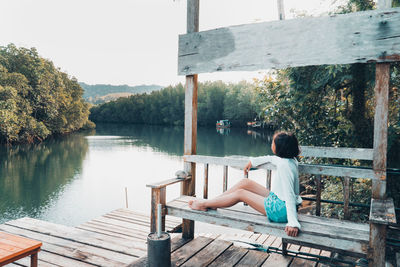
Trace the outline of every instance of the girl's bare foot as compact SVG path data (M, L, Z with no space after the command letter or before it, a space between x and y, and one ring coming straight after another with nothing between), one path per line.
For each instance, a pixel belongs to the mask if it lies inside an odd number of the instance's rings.
M196 210L207 211L207 208L205 207L203 202L199 200L189 200L189 202L188 203L190 208Z

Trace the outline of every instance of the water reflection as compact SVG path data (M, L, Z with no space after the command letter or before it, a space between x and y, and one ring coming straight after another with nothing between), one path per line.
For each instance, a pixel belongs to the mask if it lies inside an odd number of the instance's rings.
M49 140L39 145L30 145L10 147L1 147L0 152L0 223L9 220L25 216L39 217L52 203L57 200L58 195L62 188L72 180L75 174L82 172L82 163L88 150L88 144L83 134L75 134L65 138Z
M243 128L221 129L228 130L222 134L216 131L215 127L199 127L197 135L197 154L201 155L220 156L240 155L249 156L258 156L272 153L270 149L271 139L273 133L268 131L250 131L250 135L247 129ZM183 127L171 127L139 125L117 125L103 124L96 127L96 135L108 136L124 136L135 140L135 146L149 146L155 150L173 155L181 156L183 153L183 147L184 131Z
M30 146L0 147L0 223L25 216L33 217L67 225L76 225L101 215L114 209L123 207L125 202L124 188L128 187L130 208L144 212L148 212L150 208L150 191L145 187L147 183L155 182L172 177L177 170L182 169L182 160L184 131L183 127L171 127L132 125L98 125L95 132L74 134L61 138L55 138L38 145ZM235 155L254 156L270 154L270 134L266 133L252 134L248 135L247 130L232 128L229 134L220 135L214 128L198 128L197 154L216 156L228 156ZM210 196L220 194L222 171L221 166L210 166ZM242 177L241 171L230 170L230 183ZM167 198L179 195L179 186L168 188ZM197 188L202 189L202 181L199 177ZM197 170L201 177L202 165Z
M230 128L216 128L217 133L221 134L222 135L227 135L225 136L229 135L229 134L231 130Z

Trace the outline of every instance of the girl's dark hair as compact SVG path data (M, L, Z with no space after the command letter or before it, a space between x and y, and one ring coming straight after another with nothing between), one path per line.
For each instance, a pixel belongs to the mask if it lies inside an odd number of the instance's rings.
M299 145L297 139L293 133L283 132L276 132L273 137L273 141L275 144L275 149L276 155L282 158L292 158L297 157L300 153Z

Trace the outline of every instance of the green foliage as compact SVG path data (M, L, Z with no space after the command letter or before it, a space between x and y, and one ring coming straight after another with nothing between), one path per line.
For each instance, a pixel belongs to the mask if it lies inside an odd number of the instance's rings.
M330 66L316 66L288 69L275 72L261 80L257 80L257 89L262 97L266 121L274 121L279 128L294 131L302 145L352 147L361 147L372 148L372 143L374 108L375 64L365 65L364 69L357 64L352 65ZM399 168L400 142L400 64L392 64L389 97L388 163L388 167ZM368 204L371 196L371 182L361 180L352 183L351 202ZM342 201L343 197L342 183L341 179L325 179L324 188L322 198L331 200ZM388 194L393 197L397 206L400 205L398 176L388 175ZM343 211L341 205L324 204L323 213L328 216L343 216ZM352 207L352 216L360 220L367 219L364 215L365 209ZM363 165L370 164L370 162L351 162L340 160L324 160L325 163Z
M266 121L273 121L279 128L294 131L304 145L343 146L349 145L347 137L351 135L353 128L349 119L350 115L351 97L349 86L351 79L348 66L312 66L308 67L294 68L278 71L266 77L262 80L256 81L257 85L257 89L262 97Z
M74 134L64 138L49 138L44 142L38 144L5 146L0 149L0 215L0 223L26 216L31 216L38 217L43 213L43 209L47 209L50 201L57 195L64 190L64 186L72 181L77 173L81 173L82 164L88 151L88 144L87 140L83 134Z
M90 119L96 122L131 123L146 124L171 125L183 125L184 121L184 88L182 84L174 86L170 86L158 91L154 91L149 94L144 94L134 95L127 98L121 98L117 100L93 107L91 111ZM236 126L245 126L247 121L255 118L262 110L257 100L258 94L256 93L254 85L244 82L237 84L227 84L220 81L216 82L211 82L199 83L198 94L198 125L215 125L216 121L222 119L229 119Z
M374 108L375 64L354 64L348 65L313 66L293 68L272 72L263 79L256 81L257 89L262 98L266 121L274 121L280 128L295 132L302 145L352 147L372 148ZM389 96L388 163L388 167L399 168L400 156L400 63L392 63L391 70ZM371 195L371 181L358 179L352 180L350 202L369 204ZM324 177L322 198L332 200L343 201L343 182L340 178ZM350 0L346 5L340 8L336 13L345 13L374 9L374 2L370 0ZM396 206L400 205L398 175L388 175L388 194L394 198ZM343 210L341 205L323 204L323 213L328 216L343 217ZM362 220L367 220L368 209L350 207L353 219ZM363 162L336 160L323 160L324 163L362 165L371 164ZM314 193L316 188L308 189L309 193Z
M357 179L350 179L350 202L357 203L366 204L370 204L371 188L371 180ZM321 195L322 199L326 199L340 201L344 201L343 194L344 183L343 179L337 178L329 178L324 180L324 190L322 190ZM332 217L344 218L344 214L342 206L339 206L335 204L325 203L321 204L322 212L325 216ZM351 220L356 221L368 221L369 217L369 208L365 207L358 207L350 206L349 208Z
M40 141L52 134L65 134L80 129L83 125L87 124L89 112L89 106L82 100L83 90L79 85L75 78L71 78L66 74L60 71L54 67L53 63L40 57L35 49L18 48L12 44L5 47L0 47L0 143L6 143L29 142Z

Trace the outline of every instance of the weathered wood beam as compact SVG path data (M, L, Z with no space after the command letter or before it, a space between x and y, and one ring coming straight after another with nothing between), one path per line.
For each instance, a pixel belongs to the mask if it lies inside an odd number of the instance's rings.
M372 198L379 199L386 199L386 174L387 141L388 119L388 102L390 75L390 63L378 63L376 66L375 91L375 113L374 118L373 169L378 179L372 180ZM385 266L386 256L386 245L387 225L376 224L373 220L370 224L370 241L369 239L370 252L368 256L370 259L369 266L376 266L381 267ZM378 0L377 5L379 9L378 11L391 7L391 0ZM394 42L393 45L399 51L398 43ZM384 27L380 31L384 33ZM385 19L381 24L385 22L387 24Z
M184 141L184 155L192 155L196 154L197 134L197 103L198 79L197 75L186 75L185 92L185 118ZM198 32L199 28L199 0L187 0L187 33L191 33ZM181 186L181 194L184 195L195 196L196 172L196 164L185 162L184 165L184 169L191 175L191 179L182 183ZM183 219L182 226L182 237L192 239L194 236L194 221Z
M224 193L227 189L228 185L228 166L223 166L223 191Z
M349 148L339 147L341 148L333 147L329 147L307 146L301 146L301 152L300 156L307 157L335 158L346 159L373 160L373 149L363 148Z
M204 164L204 178L203 195L203 199L207 199L208 197L208 182L209 168L209 164L205 163L207 164Z
M375 62L392 62L400 60L400 8L385 9L314 18L305 18L241 25L182 35L179 36L178 75L188 75L208 72L227 71L252 71L261 69L295 67L313 65L362 63Z
M283 0L277 0L278 15L278 19L280 20L284 20L285 19L285 15L284 8Z
M378 178L372 169L356 168L340 166L320 165L307 164L299 163L299 172L309 174L315 174L331 176L336 176L341 177L348 176L352 178L359 178L378 179ZM248 163L248 158L240 158L218 157L195 155L186 155L183 159L187 162L205 163L219 165L223 165L241 169ZM259 169L270 170L274 170L277 168L273 165L269 163L256 167Z
M266 188L269 190L271 190L271 186L272 172L271 170L267 170L266 181Z
M146 187L153 188L162 188L167 186L170 185L181 182L192 179L191 178L191 176L186 177L188 178L173 178L158 182L153 183L151 184L147 184Z
M344 212L344 218L345 220L349 220L350 218L350 212L349 208L350 198L350 177L347 176L343 178L343 200L344 204L343 208Z
M321 212L321 191L322 187L321 182L321 175L317 175L315 176L316 182L316 216L320 216Z
M166 201L166 188L164 187L162 188L152 188L151 193L151 210L150 227L150 231L151 233L155 233L157 228L156 229L158 219L157 208L158 208L158 204L162 204L163 208L165 207ZM163 211L161 216L162 224L162 231L165 231L165 212Z
M374 128L374 137L373 168L378 178L372 185L372 197L374 198L381 199L385 197L386 193L386 185L387 141L388 115L388 99L389 91L390 69L390 64L376 64L375 97L375 105Z

